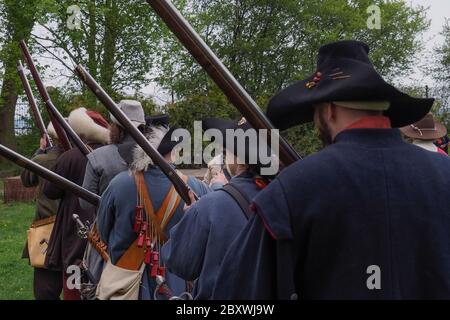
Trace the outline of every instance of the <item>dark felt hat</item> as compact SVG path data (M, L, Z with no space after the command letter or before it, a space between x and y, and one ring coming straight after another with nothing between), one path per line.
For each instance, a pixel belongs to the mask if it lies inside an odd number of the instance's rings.
M278 93L270 100L266 114L276 127L283 130L299 124L313 121L314 105L324 102L337 102L341 101L350 102L389 102L390 108L383 113L391 119L392 127L402 127L416 122L423 118L430 110L435 99L428 99L414 98L398 90L383 79L374 68L368 56L369 47L363 42L349 40L336 42L325 45L319 49L316 72L306 79L295 83Z
M246 163L251 164L257 167L261 166L259 155L259 135L255 129L256 139L256 143L247 139L243 142L246 144L242 147L242 140L239 140L235 135L233 144L226 138L226 130L242 130L245 135L249 130L254 130L252 126L247 121L245 118L238 120L231 120L216 118L209 118L202 120L202 129L205 131L209 129L216 129L220 131L223 138L223 147L227 149ZM244 155L238 153L244 146ZM250 159L256 159L256 163L250 163ZM267 151L267 156L271 155L269 147Z
M157 150L163 156L164 156L172 151L177 145L183 141L183 137L179 135L173 135L174 131L180 128L176 127L171 127L167 133L164 136Z
M155 115L145 116L145 119L146 127L153 126L169 126L169 116L166 114L158 114L160 115Z

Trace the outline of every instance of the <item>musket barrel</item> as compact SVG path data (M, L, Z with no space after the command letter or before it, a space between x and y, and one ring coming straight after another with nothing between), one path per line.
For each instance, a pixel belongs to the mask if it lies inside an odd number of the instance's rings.
M77 197L81 198L95 206L98 206L101 198L97 195L87 190L67 179L36 163L30 160L16 152L0 144L0 155L9 160L13 162L19 166L23 168L31 171L35 173L39 176L47 180L61 188L76 195Z
M51 120L54 126L56 132L63 146L64 150L68 150L71 146L68 137L70 137L70 139L84 155L90 154L90 151L81 139L71 127L69 126L67 122L54 105L45 87L35 66L31 56L25 42L22 40L20 43L20 47L23 53L25 59L35 82L39 92L46 106Z
M277 131L271 131L275 128L257 104L235 78L193 28L169 0L146 0L149 4L202 67L214 81L232 103L255 129L268 129L268 144L270 147L271 134L275 135L279 142L279 157L281 162L286 166L302 158L285 139L279 135Z
M125 129L126 129L136 142L153 161L163 172L173 184L176 190L181 197L187 204L191 203L189 196L190 189L176 172L166 161L144 136L131 122L128 118L112 99L96 81L85 69L82 65L78 65L74 71L86 85L95 95Z
M40 112L37 106L31 87L27 78L25 74L23 66L21 61L19 60L17 64L17 68L19 76L21 80L29 105L34 117L36 125L40 132L41 136L44 136L47 141L47 146L52 147L53 146L52 142L49 136L45 125Z

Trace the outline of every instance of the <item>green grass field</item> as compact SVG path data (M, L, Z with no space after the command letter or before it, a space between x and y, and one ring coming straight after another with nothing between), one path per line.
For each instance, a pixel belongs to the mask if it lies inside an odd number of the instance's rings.
M20 203L12 204L6 204L0 203L0 300L9 299L33 299L32 280L33 282L33 269L28 264L27 260L21 258L23 249L26 239L26 231L31 223L34 216L35 204L29 204Z

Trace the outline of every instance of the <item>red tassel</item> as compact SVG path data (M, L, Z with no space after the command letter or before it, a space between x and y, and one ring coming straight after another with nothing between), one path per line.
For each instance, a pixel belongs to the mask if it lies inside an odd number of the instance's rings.
M144 262L146 265L150 265L151 261L151 251L149 250L147 250L145 254L145 258Z
M135 209L135 217L134 228L133 228L135 233L139 233L141 228L143 217L142 215L143 211L143 206L136 206Z
M154 278L158 275L158 264L152 264L151 267L150 275L153 279Z
M143 233L141 232L139 235L137 245L140 248L142 248L144 243L144 238L145 238Z
M158 275L159 275L165 278L166 272L166 268L164 267L159 267L158 270Z

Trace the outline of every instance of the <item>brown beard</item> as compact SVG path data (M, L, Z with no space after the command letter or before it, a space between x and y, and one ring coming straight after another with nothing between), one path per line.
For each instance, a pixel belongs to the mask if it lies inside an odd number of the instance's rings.
M319 125L318 127L320 140L322 141L323 147L327 147L333 143L333 140L331 135L331 131L328 125L323 116L322 111L319 111L318 117L319 121Z

